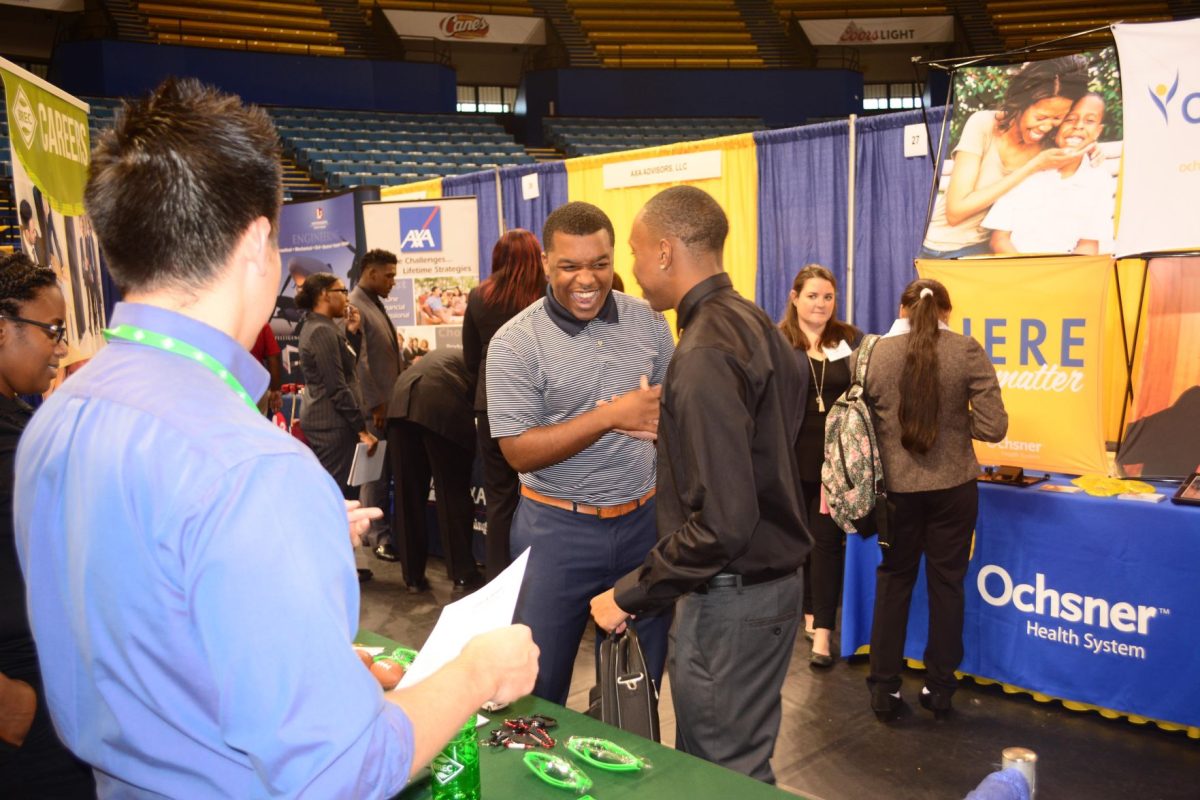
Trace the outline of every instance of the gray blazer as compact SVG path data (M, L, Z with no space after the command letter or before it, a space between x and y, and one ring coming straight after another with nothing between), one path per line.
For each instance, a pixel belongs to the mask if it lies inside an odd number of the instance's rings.
M362 343L357 369L358 379L361 390L363 408L369 417L370 410L389 402L393 386L401 370L401 359L396 331L391 321L376 302L373 295L360 286L356 286L349 295L349 301L360 311Z
M872 352L866 378L866 397L871 408L888 491L915 492L951 488L975 479L980 472L971 441L999 442L1005 437L1008 421L994 368L980 344L973 339L944 329L938 336L939 385L928 389L939 393L938 435L931 450L923 455L910 452L902 446L899 413L900 394L899 387L909 336L905 334L881 339ZM852 355L852 375L860 351Z

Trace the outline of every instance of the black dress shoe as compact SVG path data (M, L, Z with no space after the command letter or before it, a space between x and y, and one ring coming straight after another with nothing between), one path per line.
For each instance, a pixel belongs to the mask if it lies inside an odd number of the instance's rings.
M907 707L902 698L886 692L872 692L872 709L880 722L891 723L903 715Z
M820 654L812 651L809 663L812 668L825 669L833 666L834 662L834 657L830 654Z
M428 592L431 590L430 585L426 579L422 578L415 581L406 581L406 588L408 592L414 594Z
M398 555L390 543L384 542L374 549L374 554L376 558L386 562L396 562L399 560Z
M922 707L932 713L936 721L945 721L951 714L952 709L949 698L929 692L922 692L919 696L919 702Z
M373 578L373 574L370 569L360 568L357 571L359 584L369 582Z
M476 572L464 578L455 579L453 585L452 591L456 593L468 593L482 587L485 583L483 576Z

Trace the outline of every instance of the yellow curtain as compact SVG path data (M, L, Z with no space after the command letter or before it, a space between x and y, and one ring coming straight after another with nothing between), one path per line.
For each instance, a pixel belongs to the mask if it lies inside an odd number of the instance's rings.
M740 134L735 136L571 159L565 162L570 200L589 202L603 209L613 222L616 234L615 267L629 293L641 296L631 271L632 261L627 242L633 219L642 206L654 195L679 181L627 188L604 189L603 165L636 160L716 150L721 152L721 177L688 182L712 195L725 211L729 219L730 229L724 251L724 265L739 293L751 300L755 299L758 241L758 187L756 151L752 134ZM668 315L674 327L673 315Z
M389 186L381 187L381 199L385 200L394 199L435 199L443 197L442 178L439 177L422 181L396 186Z

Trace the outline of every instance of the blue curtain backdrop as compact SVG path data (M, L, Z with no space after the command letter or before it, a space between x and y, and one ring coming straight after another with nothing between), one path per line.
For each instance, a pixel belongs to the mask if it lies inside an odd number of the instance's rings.
M848 121L837 121L775 131L755 132L754 137L758 150L759 200L759 230L757 302L774 320L782 319L792 281L801 267L809 263L818 263L830 269L843 288L846 272L848 141Z
M495 170L487 170L463 175L444 177L442 183L443 197L476 196L477 206L479 241L479 269L481 282L490 274L490 262L492 250L501 233L499 225Z
M568 189L565 162L554 161L537 164L506 167L501 170L501 192L503 212L506 228L524 228L534 233L540 241L544 222L551 211L568 201ZM532 173L538 174L539 190L538 197L528 200L523 199L521 182L523 177Z
M904 158L904 126L925 122L921 110L860 118L856 123L857 134L855 220L855 323L866 332L885 332L894 319L900 294L909 281L916 277L913 261L923 240L929 194L934 181L934 163L931 156ZM928 139L935 151L946 107L928 109Z

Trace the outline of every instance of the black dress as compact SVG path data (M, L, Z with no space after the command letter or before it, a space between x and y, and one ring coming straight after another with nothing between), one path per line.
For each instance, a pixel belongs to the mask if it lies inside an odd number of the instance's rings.
M805 613L813 613L815 628L834 629L841 594L844 565L844 534L828 514L820 513L820 493L821 469L824 459L825 424L828 411L836 400L850 386L849 358L817 360L805 354L809 378L804 417L796 446L802 489L814 546L805 565ZM818 385L823 403L823 412L817 401Z

